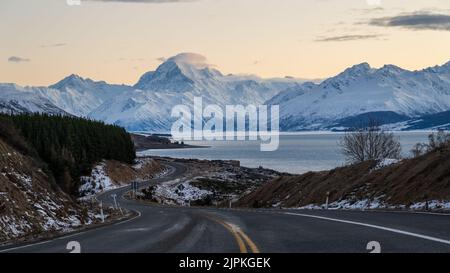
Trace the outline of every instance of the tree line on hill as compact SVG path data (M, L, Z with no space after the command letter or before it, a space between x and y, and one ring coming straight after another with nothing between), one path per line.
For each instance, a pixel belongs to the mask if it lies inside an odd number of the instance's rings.
M135 156L135 148L130 136L123 128L113 125L107 125L102 122L94 121L76 117L41 114L24 114L20 115L0 115L0 122L4 124L8 123L12 124L15 128L31 146L37 154L46 164L49 170L53 175L57 184L65 191L74 195L78 195L78 189L80 181L80 176L89 174L94 164L104 159L111 160L116 160L127 163L133 163Z

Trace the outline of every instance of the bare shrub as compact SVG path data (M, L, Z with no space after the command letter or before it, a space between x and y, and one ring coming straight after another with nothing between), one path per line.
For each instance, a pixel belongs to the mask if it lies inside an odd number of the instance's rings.
M428 149L428 145L423 143L416 143L413 147L411 151L413 157L418 157L425 154L426 153Z
M434 150L439 150L445 147L450 146L450 134L445 131L441 129L440 128L437 132L431 133L428 137L428 143L417 143L413 148L411 151L413 157L417 157L423 155L428 152L430 152Z
M433 133L429 135L428 140L429 138L428 149L429 151L437 149L440 149L444 147L450 143L450 134L445 132L443 129L439 129L436 133Z
M350 163L358 163L370 160L397 159L401 158L401 145L398 138L392 133L382 130L378 124L370 120L367 126L352 130L352 131L345 134L341 139L338 144L341 148L342 153Z

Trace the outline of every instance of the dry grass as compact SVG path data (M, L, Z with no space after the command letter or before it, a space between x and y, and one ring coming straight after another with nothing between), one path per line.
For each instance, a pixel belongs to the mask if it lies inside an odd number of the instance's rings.
M236 205L250 207L269 207L277 203L285 207L299 207L311 204L324 204L328 190L330 194L330 202L346 199L373 199L380 196L385 196L384 201L394 205L409 205L413 203L429 200L450 200L450 146L442 149L433 151L417 158L404 160L397 164L389 166L379 170L374 170L376 162L371 161L323 172L312 172L302 175L281 177L266 184L250 194L240 199Z

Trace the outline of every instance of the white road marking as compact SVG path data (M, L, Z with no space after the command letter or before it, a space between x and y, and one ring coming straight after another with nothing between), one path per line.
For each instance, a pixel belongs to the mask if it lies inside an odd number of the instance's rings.
M448 240L443 239L426 235L415 233L387 227L360 222L345 220L338 219L312 215L306 214L302 214L285 212L284 214L297 216L306 217L324 220L337 222L355 225L373 228L400 234L414 237L432 241L450 245L450 241Z
M121 225L129 222L139 218L143 215L142 214L141 212L136 210L135 213L136 211L138 215L134 217L124 221L113 224L115 226Z

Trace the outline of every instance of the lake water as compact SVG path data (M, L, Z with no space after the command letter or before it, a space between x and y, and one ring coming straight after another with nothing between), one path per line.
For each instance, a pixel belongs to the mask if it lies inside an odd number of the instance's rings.
M342 135L338 133L300 133L298 134L291 134L281 135L279 149L273 152L260 152L260 141L206 141L186 142L186 144L205 146L209 146L209 148L175 149L173 150L149 150L138 153L141 155L148 155L178 158L215 160L239 160L242 166L251 167L257 167L261 166L283 172L296 173L300 174L310 171L328 170L345 164L345 158L341 155L337 144ZM400 132L395 134L400 137L404 157L410 156L410 151L414 144L421 142L427 142L429 132Z

